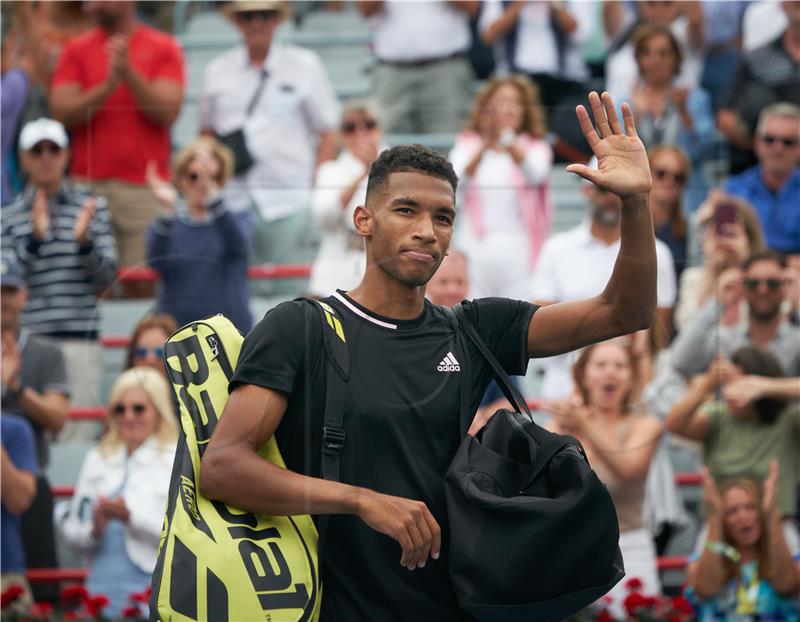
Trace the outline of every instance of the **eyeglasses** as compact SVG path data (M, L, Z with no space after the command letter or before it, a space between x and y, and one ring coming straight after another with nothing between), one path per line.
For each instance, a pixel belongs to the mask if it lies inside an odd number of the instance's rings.
M138 403L127 405L120 403L115 406L113 410L114 416L119 417L123 416L127 411L132 411L135 416L138 417L142 416L146 410L146 404Z
M359 123L352 121L348 121L343 123L341 128L343 133L348 134L353 133L359 129L367 130L371 130L375 129L378 125L377 121L373 119L366 119Z
M675 182L681 185L685 184L687 180L687 176L686 173L680 172L674 172L667 169L655 168L653 171L654 176L659 180L662 181L668 178L670 178Z
M244 11L236 13L236 19L248 23L257 18L267 21L275 18L279 15L279 11L273 11L265 10L263 11Z
M30 150L32 154L38 157L42 155L45 151L46 152L52 155L57 155L61 152L62 148L58 145L54 143L48 142L40 142L33 146Z
M164 347L145 348L147 347L136 347L134 350L135 357L142 358L146 357L151 351L157 358L162 358L164 354Z
M764 134L759 137L768 145L771 146L777 143L781 145L786 148L796 147L800 141L799 139L795 138L790 138L777 136L769 134Z
M782 283L781 279L775 278L758 279L756 278L749 278L744 280L745 287L750 290L757 290L760 284L765 284L772 292L778 289Z

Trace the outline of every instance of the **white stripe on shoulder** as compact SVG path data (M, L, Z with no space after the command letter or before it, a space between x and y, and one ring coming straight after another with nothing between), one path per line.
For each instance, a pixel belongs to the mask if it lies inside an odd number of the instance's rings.
M360 317L382 327L397 330L397 325L379 320L369 315L361 310L351 303L338 292L334 292L333 296L354 313Z

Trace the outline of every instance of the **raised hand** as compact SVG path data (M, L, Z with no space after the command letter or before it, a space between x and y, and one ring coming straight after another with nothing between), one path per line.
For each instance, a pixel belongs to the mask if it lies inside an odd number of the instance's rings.
M35 192L31 208L31 220L33 236L39 241L43 241L48 237L50 230L50 219L48 202L47 197L44 191L40 189Z
M741 409L761 398L764 394L764 378L759 376L751 375L744 375L732 379L723 389L723 396L728 403L735 408Z
M644 146L637 134L631 107L626 103L622 103L622 114L625 127L620 126L612 97L605 91L601 97L594 91L588 95L595 122L594 126L586 109L582 104L575 109L581 129L598 162L597 171L580 164L570 164L566 170L575 173L602 188L623 198L633 195L649 192L652 183L649 163Z
M156 162L151 160L146 165L145 177L147 185L156 198L168 212L173 212L177 196L177 190L168 182L159 176Z
M94 197L88 197L83 203L79 214L75 222L73 230L73 239L81 246L85 245L88 240L92 222L96 212L97 199Z
M424 566L429 555L434 559L438 559L441 547L441 529L426 505L422 502L383 494L372 491L366 491L359 504L358 516L371 528L396 540L402 548L400 564L410 570Z
M707 508L709 516L713 516L719 518L722 514L722 503L720 494L716 484L707 467L703 466L699 469L703 486L704 498Z
M766 516L779 515L780 511L778 505L778 497L779 469L777 459L770 459L768 474L763 484L762 495L762 507Z

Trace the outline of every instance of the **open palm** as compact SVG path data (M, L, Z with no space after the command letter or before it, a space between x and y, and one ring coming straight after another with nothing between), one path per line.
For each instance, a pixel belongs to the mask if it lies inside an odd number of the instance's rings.
M595 123L593 124L585 107L580 104L575 110L583 133L598 161L598 166L596 170L580 164L572 164L567 167L568 172L573 172L604 189L623 197L648 192L651 186L650 168L645 148L636 131L632 111L627 103L622 103L624 129L620 124L611 95L604 92L602 98L594 91L588 95Z

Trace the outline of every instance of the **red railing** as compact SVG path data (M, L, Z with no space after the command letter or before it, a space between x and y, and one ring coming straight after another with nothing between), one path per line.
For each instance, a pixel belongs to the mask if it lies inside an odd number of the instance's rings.
M252 279L277 279L306 278L310 276L311 266L307 264L266 264L248 267L248 277ZM159 272L147 266L121 268L117 274L118 280L122 282L143 281L156 281L160 279Z

